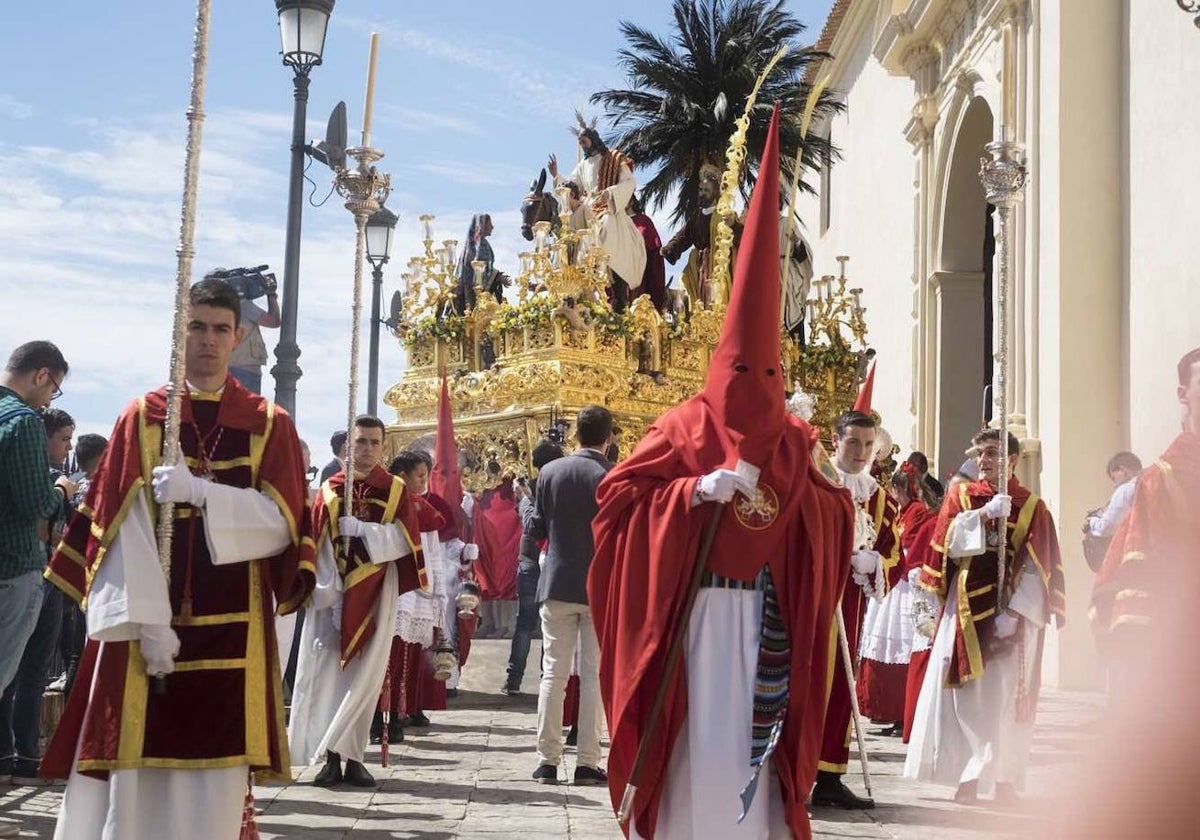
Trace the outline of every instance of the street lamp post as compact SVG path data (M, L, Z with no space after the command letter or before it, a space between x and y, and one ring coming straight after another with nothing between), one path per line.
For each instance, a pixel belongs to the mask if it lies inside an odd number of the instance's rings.
M280 339L275 350L277 362L271 371L276 383L275 402L294 416L297 382L302 373L298 363L300 349L297 343L298 293L300 244L303 198L303 179L305 148L305 130L310 70L321 63L328 22L336 0L275 0L281 34L283 63L294 70L294 106L289 191L286 232Z
M369 217L366 224L366 255L372 266L372 278L373 282L371 314L371 327L369 339L369 362L367 412L378 417L379 342L380 338L383 267L389 260L393 233L398 217L385 207L381 207Z

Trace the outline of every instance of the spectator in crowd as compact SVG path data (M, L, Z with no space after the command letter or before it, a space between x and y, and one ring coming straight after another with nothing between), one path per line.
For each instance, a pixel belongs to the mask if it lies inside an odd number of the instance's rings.
M240 300L240 325L244 331L243 337L234 349L230 358L230 374L250 391L257 394L261 393L262 379L262 370L268 361L268 351L261 332L261 328L278 329L281 324L276 282L274 274L261 272L265 265L256 273L249 273L239 277L232 277L225 269L216 269L207 276L227 279L237 292ZM254 301L265 293L267 307L266 311Z
M0 754L12 762L11 777L13 784L27 786L44 784L37 776L40 752L42 698L50 678L51 665L61 632L64 607L62 593L49 581L43 579L41 605L34 628L27 641L15 675L0 697ZM49 467L47 475L50 481L59 478L71 450L75 424L70 415L59 409L47 408L42 413ZM61 534L67 511L64 505L41 524L41 558L43 571Z
M1111 538L1131 507L1137 480L1143 469L1143 465L1139 457L1132 452L1122 451L1112 456L1108 462L1106 471L1115 489L1111 495L1108 504L1100 510L1091 512L1084 523L1084 533L1097 538Z
M67 476L50 481L45 429L35 409L45 408L62 393L61 387L69 368L60 350L49 341L33 341L14 349L0 378L0 685L8 686L15 675L28 639L35 627L42 603L42 575L47 561L39 536L39 528L47 518L65 512L66 502L77 489ZM11 775L11 768L0 766L0 778ZM10 829L0 825L0 836Z
M505 684L502 688L503 693L512 696L519 695L532 638L539 626L537 591L540 574L541 549L537 541L528 534L523 532L520 545L517 577L518 613L510 653ZM563 457L563 447L544 437L533 449L532 458L534 468L540 471L549 463ZM518 508L524 520L527 510L532 512L536 478L530 482L528 489L519 490L521 497Z
M322 469L319 479L319 484L323 484L331 477L344 468L346 449L347 433L343 429L334 433L330 439L330 445L334 458Z
M548 540L545 567L537 588L543 636L543 675L539 692L537 749L539 764L532 777L541 784L557 784L563 747L562 724L564 696L577 644L582 644L580 668L580 708L578 724L578 760L574 774L575 785L606 784L608 775L600 767L600 743L599 646L588 605L587 578L594 551L591 522L597 511L596 488L612 466L603 455L612 439L613 417L605 407L593 405L581 408L575 424L580 450L549 464L539 473L534 502L523 514L524 534L535 540Z
M86 622L84 614L72 599L63 597L61 601L63 605L63 622L59 645L64 668L61 687L64 697L70 694L86 639ZM103 435L91 433L78 436L75 445L75 458L77 470L71 477L77 484L77 490L70 502L71 510L76 509L82 501L95 474L108 443Z

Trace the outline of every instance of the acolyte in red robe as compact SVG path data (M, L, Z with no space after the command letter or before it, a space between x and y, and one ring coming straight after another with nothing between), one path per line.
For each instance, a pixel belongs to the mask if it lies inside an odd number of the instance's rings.
M990 483L980 481L958 485L957 493L948 493L939 513L932 540L932 548L922 569L918 585L939 595L947 609L954 610L956 624L955 649L952 655L947 679L950 688L983 675L992 636L997 602L998 558L994 549L977 556L955 559L948 556L951 529L958 513L981 508L995 495ZM1011 478L1006 492L1012 497L1012 508L1006 530L1005 588L1009 597L1015 591L1024 573L1027 560L1031 561L1044 589L1047 624L1052 616L1060 627L1065 615L1065 584L1056 529L1052 518L1043 501ZM1035 652L1039 658L1044 633L1039 633ZM1029 687L1028 697L1037 698L1037 684ZM956 568L955 592L947 592Z
M332 543L338 568L343 584L341 628L341 663L343 668L364 649L374 632L391 633L392 628L375 628L375 607L379 597L393 597L428 585L420 541L417 510L402 480L377 464L364 478L356 479L353 489L353 515L362 521L401 526L412 553L395 561L398 589L388 594L383 591L386 565L372 563L363 540L357 537L349 539L349 551L338 529L338 518L343 516L345 480L344 470L337 473L325 482L312 505L311 518L313 538L305 543L306 553L315 557L315 548L327 538Z
M917 527L907 530L901 538L904 546L903 566L906 574L913 569L920 570L929 562L929 555L932 550L932 541L938 518L937 511L928 511L926 517ZM931 645L923 650L913 652L909 662L906 675L903 742L907 744L910 739L915 718L916 707L931 654ZM940 619L940 613L932 617L936 624Z
M737 452L729 433L702 398L696 397L657 420L632 455L615 466L598 488L599 511L593 523L596 549L589 576L588 596L601 648L600 685L611 737L608 771L614 808L619 806L662 672L672 625L680 609L706 524L717 511L711 503L691 507L697 478L719 467L734 467L724 452ZM848 572L853 532L850 495L826 481L809 456L816 435L803 421L790 417L776 449L764 461L759 482L762 506L756 509L741 495L725 510L708 563L713 574L751 581L763 566L769 564L791 645L790 697L781 741L772 758L779 780L788 824L798 839L811 836L805 802L814 779L821 735L830 654L829 635L835 606ZM635 802L634 818L640 836L652 840L672 747L687 714L686 674L681 666L669 693Z
M1185 631L1195 622L1196 577L1200 568L1200 436L1184 431L1172 443L1161 457L1139 476L1132 506L1110 545L1092 595L1091 621L1103 650L1119 673L1136 673L1148 649L1159 649L1149 641L1152 633L1162 633L1164 624L1171 626L1170 634L1183 632L1190 639L1196 635Z
M138 642L87 642L76 682L39 771L47 778L67 778L72 769L104 779L111 770L143 768L194 769L248 765L263 778L290 779L273 613L295 610L315 585L314 566L301 558L301 543L307 531L303 461L294 425L286 412L245 389L230 376L221 394L189 394L182 401L181 446L189 467L196 470L205 446L213 479L223 485L256 489L274 500L291 530L292 542L279 556L217 566L210 559L201 509L176 504L169 590L173 627L181 643L175 672L165 677L168 689L164 696L152 692ZM85 500L73 518L47 570L47 578L86 607L91 583L139 493L144 495L153 517L159 510L151 491L152 469L160 463L166 400L165 387L138 399L121 413Z
M848 768L851 729L853 713L848 680L839 655L832 672L832 682L826 711L819 765L821 771L844 774ZM897 505L881 485L864 506L872 519L876 539L870 548L882 555L885 589L889 591L898 582L900 549L896 533ZM841 605L852 661L856 661L867 602L862 589L847 572L843 585ZM831 631L836 638L836 627Z
M873 720L898 722L903 720L907 678L909 669L908 662L884 662L871 659L864 655L861 660L857 691L860 709L863 715ZM887 588L889 592L906 579L911 566L908 554L917 527L929 516L928 506L918 500L911 500L899 513L895 520L895 534L900 547L900 560L889 568L887 576Z

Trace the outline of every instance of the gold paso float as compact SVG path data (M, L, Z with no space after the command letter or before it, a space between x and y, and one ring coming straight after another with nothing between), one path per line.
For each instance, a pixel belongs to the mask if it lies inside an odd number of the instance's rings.
M405 348L409 362L402 381L388 388L383 399L397 414L387 437L391 453L414 445L433 444L442 369L447 373L466 489L478 491L498 484L503 478L533 475L529 453L548 428L558 425L568 436L575 413L586 404L603 404L613 412L621 432L618 443L622 457L630 452L656 417L699 391L726 314L724 302L683 312L658 313L647 296L638 296L625 313L615 312L607 301L608 267L596 228L569 232L565 213L557 236L546 221L534 226L534 250L520 255L521 270L512 283L517 301L500 303L484 289L483 263L474 264L476 306L459 315L454 308L454 240L435 246L432 216L423 216L425 253L410 259L404 281L404 303L393 332ZM842 275L814 281L808 301L806 346L781 331L781 356L788 379L815 399L814 422L828 430L834 418L853 404L869 358L860 289L848 289L844 259Z

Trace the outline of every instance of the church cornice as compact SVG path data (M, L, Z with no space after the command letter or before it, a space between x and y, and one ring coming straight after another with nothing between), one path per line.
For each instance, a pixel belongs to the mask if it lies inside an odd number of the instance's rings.
M874 56L889 73L899 76L909 76L920 85L922 81L919 77L925 65L913 57L927 58L932 50L939 59L939 76L945 73L982 25L995 26L1009 19L1020 19L1024 14L1029 0L910 0L907 8L891 16L882 29L873 47Z

